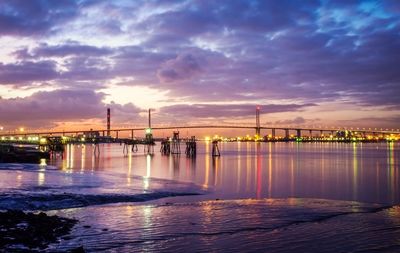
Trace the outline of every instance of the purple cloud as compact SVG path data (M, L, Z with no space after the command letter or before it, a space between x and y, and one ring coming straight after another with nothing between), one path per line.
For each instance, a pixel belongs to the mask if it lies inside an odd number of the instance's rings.
M56 126L59 122L72 121L79 121L91 119L105 121L105 116L106 108L111 108L113 119L113 124L119 125L136 123L144 121L139 114L143 110L131 104L119 105L114 103L108 104L103 103L104 93L97 93L91 90L81 89L75 90L58 90L46 92L37 92L30 96L24 98L0 99L0 113L3 126L9 129L20 125L21 124L28 127L36 127L47 128Z
M78 4L74 1L62 0L58 1L44 0L33 0L29 1L19 0L15 0L11 1L0 1L0 35L25 36L37 35L47 33L55 30L57 26L75 18L78 13Z
M59 77L59 72L57 72L55 62L51 61L41 61L39 62L25 61L23 62L19 62L12 64L4 64L0 63L0 84L11 84L15 85L24 86L29 85L30 82L35 81L47 81L55 79Z
M78 43L74 42L70 42L60 45L56 45L54 46L46 44L42 44L30 52L25 49L19 50L14 53L17 57L22 59L29 58L41 58L58 57L75 56L79 56L83 55L86 57L95 56L93 57L105 56L109 55L113 52L110 48L102 47L103 48L92 46L86 45L82 45Z
M157 71L157 75L161 82L171 82L189 79L193 78L196 75L202 72L202 67L205 63L204 60L190 53L185 53L177 56L175 59L169 60L163 64L161 69Z
M168 106L160 108L160 113L164 115L169 115L172 117L178 117L201 118L222 118L241 117L245 117L254 116L255 112L255 104L194 104L190 105L182 104L177 105ZM304 109L307 107L316 106L316 104L313 104L290 104L282 105L270 104L260 105L263 114L270 113L286 112L297 111Z

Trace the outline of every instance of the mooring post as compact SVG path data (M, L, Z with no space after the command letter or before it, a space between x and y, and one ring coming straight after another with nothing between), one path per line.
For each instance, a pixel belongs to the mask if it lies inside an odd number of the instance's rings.
M181 153L180 148L180 142L179 131L174 131L173 133L172 144L171 153L174 154L179 154Z
M187 140L186 144L186 148L185 152L188 157L192 157L196 155L196 141L195 136L193 136L188 140Z
M216 140L215 139L212 143L213 147L212 148L212 155L213 157L218 156L220 156L220 152L218 146L218 141Z

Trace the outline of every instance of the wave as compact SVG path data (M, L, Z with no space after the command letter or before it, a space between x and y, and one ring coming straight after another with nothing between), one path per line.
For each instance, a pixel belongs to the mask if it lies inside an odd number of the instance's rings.
M153 192L137 194L75 194L71 193L53 194L0 194L0 210L27 210L31 211L36 210L52 210L73 208L107 204L129 202L141 202L159 199L161 198L183 196L200 195L200 193L190 192L161 192Z
M0 170L3 171L9 170L14 171L38 171L43 169L44 168L47 170L58 170L57 167L48 165L44 165L25 163L0 163Z

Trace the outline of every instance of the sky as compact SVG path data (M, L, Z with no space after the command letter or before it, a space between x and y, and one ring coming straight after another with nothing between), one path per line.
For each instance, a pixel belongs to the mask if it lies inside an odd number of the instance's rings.
M330 0L308 1L282 0L243 1L231 0L222 1L202 0L175 1L169 0L132 1L122 0L109 1L79 0L0 0L0 125L5 132L21 127L28 129L64 129L105 128L106 107L112 108L112 127L144 126L147 121L147 108L153 108L153 124L160 126L214 124L231 124L254 125L256 104L261 107L261 126L323 126L400 128L400 0L369 1Z

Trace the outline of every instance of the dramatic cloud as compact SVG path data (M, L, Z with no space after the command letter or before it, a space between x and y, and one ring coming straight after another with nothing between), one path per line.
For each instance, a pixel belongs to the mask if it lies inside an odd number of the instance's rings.
M44 61L38 62L26 61L24 62L18 62L14 64L4 64L0 63L0 84L14 84L23 86L28 84L33 81L46 81L55 79L59 77L59 73L55 70L55 63L52 61Z
M396 112L400 107L400 73L398 69L400 62L400 4L395 0L379 1L311 1L301 2L288 0L244 1L111 1L48 1L42 0L16 1L0 1L0 54L0 86L13 88L6 97L18 97L25 88L46 82L54 88L78 92L83 89L95 91L110 89L117 86L131 90L151 89L166 92L168 98L154 104L154 108L161 108L158 114L175 115L184 115L187 119L215 117L242 117L252 114L254 104L264 104L263 112L289 112L301 109L302 116L279 119L275 121L302 124L301 119L316 118L323 120L337 120L342 116L362 109L371 111L371 117L377 113L396 119ZM121 113L136 108L138 113L142 108L135 107L135 96L143 95L131 93L131 105L125 105L127 94L123 94L124 103L116 91L113 98L108 98ZM333 103L340 106L342 114L334 112L324 105ZM0 96L5 96L5 91L0 89ZM150 101L156 100L155 96L146 98ZM19 99L29 101L29 97ZM391 124L400 124L395 120Z
M42 44L34 49L30 54L26 49L19 50L14 53L19 58L40 58L57 57L76 56L80 56L84 55L85 57L96 56L103 56L111 54L112 50L108 48L99 48L94 46L82 45L78 43L67 43L65 44L52 46L46 44Z
M296 118L288 120L284 120L276 121L275 124L288 125L294 124L295 125L300 125L306 123L306 120L302 117L296 117Z
M26 36L42 34L53 31L57 28L57 26L75 17L78 12L77 3L73 1L63 0L56 1L48 0L35 0L31 1L17 0L11 1L0 1L0 35L7 35Z
M45 92L38 92L29 97L24 98L6 99L0 99L0 114L5 122L17 122L41 120L48 120L59 121L75 119L85 119L97 117L99 114L104 113L102 102L103 94L98 93L88 90L55 90L57 91Z
M157 74L161 82L171 82L188 79L193 78L194 76L202 71L202 65L204 64L204 60L199 58L192 54L188 53L179 55L175 59L169 60L163 64L162 69L159 70Z
M88 90L80 89L82 90L58 90L47 92L39 92L35 93L31 96L25 98L5 99L0 99L0 119L3 125L9 129L16 126L23 125L27 127L37 127L46 128L50 126L55 126L60 122L66 122L81 121L91 119L105 122L106 108L111 108L113 119L113 123L118 125L129 124L144 121L139 114L144 111L131 104L120 105L113 103L107 105L103 103L104 93L98 93Z
M223 105L219 104L202 104L184 105L176 105L164 107L160 109L160 113L163 114L169 115L173 117L181 117L206 118L219 118L242 117L253 117L255 114L255 106L251 104L227 104ZM262 108L262 113L273 113L293 111L297 111L310 106L317 106L314 104L293 104L281 105L268 104L259 106Z

